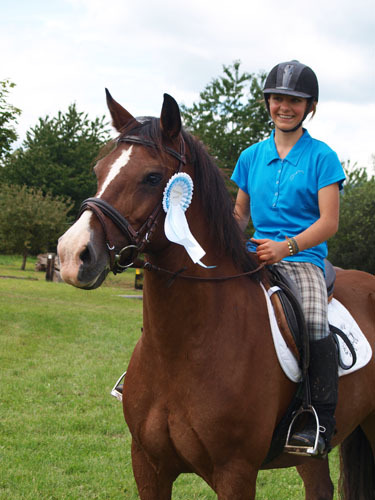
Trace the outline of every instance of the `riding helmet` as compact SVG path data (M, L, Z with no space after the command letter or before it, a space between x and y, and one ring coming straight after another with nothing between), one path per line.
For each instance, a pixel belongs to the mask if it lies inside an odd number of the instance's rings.
M312 98L318 102L319 90L317 77L311 68L295 60L284 62L277 65L272 69L267 77L263 91L264 94L268 94L273 93L291 95L306 98Z
M266 79L263 91L264 97L268 112L269 112L269 98L270 94L282 94L305 98L309 100L309 104L304 119L310 111L314 102L318 102L319 93L319 89L317 77L312 69L296 60L289 61L278 64L271 70Z

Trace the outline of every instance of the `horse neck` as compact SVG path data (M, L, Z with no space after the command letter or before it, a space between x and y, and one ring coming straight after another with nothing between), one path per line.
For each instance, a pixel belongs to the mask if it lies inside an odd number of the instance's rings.
M249 294L254 293L255 282L248 278L225 281L206 281L187 279L160 271L146 271L144 279L144 335L149 338L164 351L173 347L184 349L186 343L195 342L207 334L206 326L209 322L216 331L216 335L220 335L220 324L215 325L216 318L231 317L234 307L242 307L249 299ZM182 274L197 277L210 278L237 275L240 271L229 255L220 254L215 237L210 234L208 221L203 211L198 198L194 199L186 214L191 232L207 254L201 260L207 265L216 267L212 269L206 269L198 264L194 264L183 246L170 243L161 251L149 255L150 262L156 266L174 273L186 269Z
M228 337L232 327L239 329L244 327L236 324L237 319L233 319L233 311L243 309L243 315L240 319L241 324L247 314L251 314L250 307L254 309L253 315L262 308L259 299L260 287L250 278L246 277L224 281L195 280L172 276L162 271L145 271L143 297L144 311L144 339L154 352L158 352L161 357L171 360L186 357L186 353L197 352L210 344L213 351L221 338ZM206 277L231 276L236 270L230 258L226 257L218 261L208 247L206 262L218 265L215 269L206 269L192 263L186 255L184 248L176 245L165 253L162 259L156 260L158 266L175 272L187 266L188 268L183 274L198 277Z

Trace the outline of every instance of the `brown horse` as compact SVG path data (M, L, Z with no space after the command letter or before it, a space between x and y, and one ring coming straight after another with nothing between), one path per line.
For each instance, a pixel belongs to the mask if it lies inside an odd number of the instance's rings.
M123 409L132 437L132 464L141 500L167 500L171 498L172 484L179 474L191 472L200 475L217 494L219 500L253 500L255 496L257 474L260 469L295 466L303 479L308 500L332 500L333 490L327 459L320 460L282 453L265 466L265 462L275 427L283 416L296 390L296 385L288 380L279 366L272 341L265 298L260 283L266 275L245 249L242 236L232 214L232 203L219 170L200 142L182 129L179 108L172 97L165 95L160 118L134 118L107 93L107 100L114 126L120 134L112 149L95 166L99 186L96 197L85 201L80 218L59 240L62 279L74 286L89 289L99 286L110 269L116 271L131 264L138 252L144 253L147 261L144 279L144 327L129 364L123 388ZM364 368L340 379L336 434L332 446L341 445L341 481L344 498L348 500L375 500L375 363L373 358ZM188 172L194 183L194 194L186 215L191 232L206 252L203 262L217 266L211 270L193 263L184 247L167 239L163 227L165 216L161 204L166 183L178 171ZM375 344L375 277L363 272L338 271L334 296L349 309L374 348Z

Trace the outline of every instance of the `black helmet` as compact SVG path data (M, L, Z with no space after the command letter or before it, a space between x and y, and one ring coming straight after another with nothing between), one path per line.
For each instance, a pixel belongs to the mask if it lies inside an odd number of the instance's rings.
M267 94L282 94L295 96L310 99L313 101L318 101L319 94L319 90L317 78L315 74L311 68L295 60L284 62L277 65L272 69L267 77L263 91L267 102Z
M311 68L295 60L284 62L277 65L272 69L266 79L263 91L265 101L268 112L270 114L269 100L270 94L281 94L294 96L308 99L308 104L302 121L295 128L288 130L284 130L284 132L293 132L299 128L312 109L314 102L318 102L319 93L319 89L317 77Z

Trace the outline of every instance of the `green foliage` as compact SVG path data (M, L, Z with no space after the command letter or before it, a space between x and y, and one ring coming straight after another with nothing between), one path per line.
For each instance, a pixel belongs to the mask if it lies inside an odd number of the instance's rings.
M14 88L16 85L7 79L0 82L0 164L2 164L9 154L11 150L11 145L17 138L17 134L14 127L14 123L16 123L19 114L20 116L21 110L8 103L7 99L10 89Z
M74 203L74 212L78 211L81 201L96 192L96 179L92 171L95 160L100 149L109 139L109 131L103 117L90 121L87 115L82 112L78 112L75 104L71 104L66 113L59 112L56 117L39 118L38 124L27 132L26 137L21 148L16 150L2 170L0 179L9 184L26 185L30 187L36 187L47 193L72 199Z
M266 137L269 133L269 117L263 102L262 90L265 74L261 73L257 75L245 72L240 72L240 61L235 61L231 66L223 66L224 74L212 80L200 94L200 101L191 107L181 106L182 116L186 128L199 138L208 148L210 152L216 159L219 166L225 170L232 171L242 150Z
M348 269L350 268L361 270L375 274L375 233L374 229L375 223L375 176L369 179L364 168L356 168L350 171L346 169L347 180L341 200L340 215L340 223L338 232L329 242L329 259L337 266Z
M55 250L58 236L67 229L67 215L73 204L60 198L54 198L49 194L44 195L40 189L35 189L24 187L4 185L1 186L0 197L0 253L20 253L24 256L23 269L28 253L35 254L51 249Z

